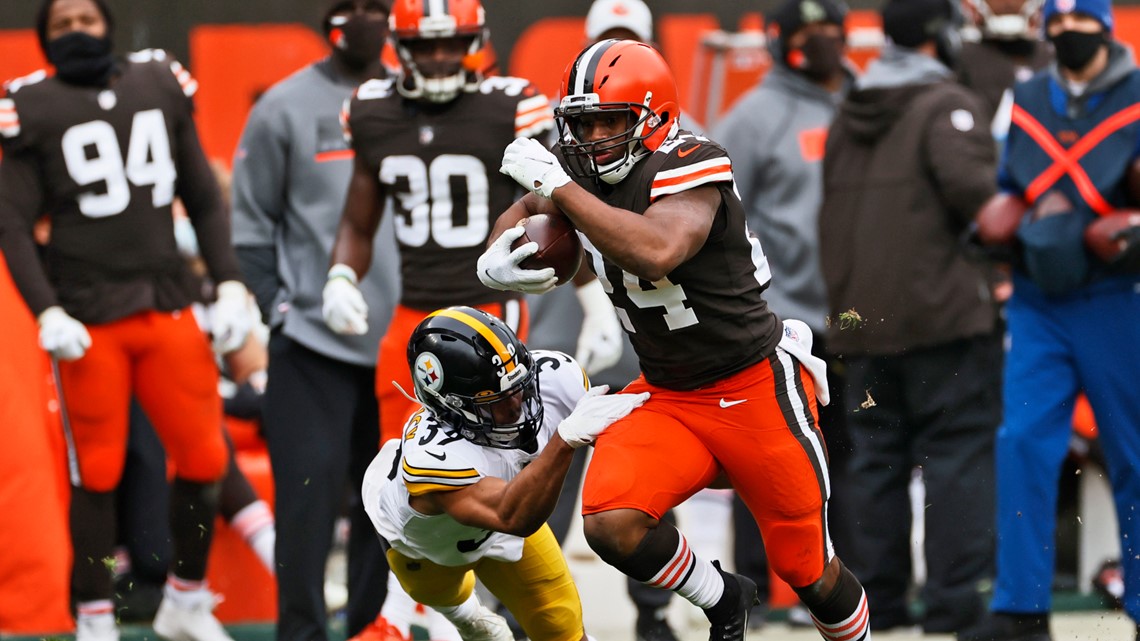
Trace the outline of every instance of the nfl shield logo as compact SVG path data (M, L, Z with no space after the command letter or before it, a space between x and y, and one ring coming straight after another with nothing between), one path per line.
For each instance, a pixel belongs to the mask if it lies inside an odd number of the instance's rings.
M111 90L102 90L97 96L97 102L102 109L109 111L114 108L117 103L117 95Z
M434 139L434 129L429 126L422 126L419 130L419 140L422 145L429 145Z

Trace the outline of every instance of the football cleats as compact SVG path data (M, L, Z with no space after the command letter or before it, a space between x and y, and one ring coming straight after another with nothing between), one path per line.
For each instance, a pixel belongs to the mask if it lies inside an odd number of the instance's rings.
M565 70L561 85L562 100L555 111L560 137L559 144L571 172L578 176L598 179L615 185L626 177L637 162L656 150L666 141L677 135L679 110L678 93L672 72L660 54L650 45L634 41L610 39L596 43L583 50ZM626 115L628 126L618 134L592 141L583 125L585 116L595 117L604 112L608 115L616 112Z
M413 332L408 345L407 355L416 398L441 420L457 430L462 437L478 445L503 449L525 449L534 447L543 416L536 370L529 351L504 322L484 312L470 307L451 307L434 312L421 322Z
M450 102L461 90L473 91L481 79L485 64L484 44L486 37L484 10L479 0L449 0L442 2L427 0L395 0L389 18L389 33L401 64L400 81L397 88L405 97L439 103ZM437 73L427 73L421 68L423 61L417 62L414 50L422 41L457 39L465 44L464 56L451 68Z

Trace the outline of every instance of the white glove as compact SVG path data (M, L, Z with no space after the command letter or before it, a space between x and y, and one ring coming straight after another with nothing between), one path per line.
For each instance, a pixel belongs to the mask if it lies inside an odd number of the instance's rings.
M362 335L368 332L368 306L357 285L358 281L355 271L350 267L341 263L330 268L327 281L322 293L323 303L322 309L323 317L328 327L338 334L353 335Z
M37 319L40 328L39 341L42 348L57 359L69 361L76 360L84 356L86 351L92 344L91 338L85 326L58 306L52 306L43 311Z
M550 198L554 190L570 182L570 178L562 168L557 158L538 141L528 137L519 137L505 148L500 172L509 176L526 189L545 198Z
M210 311L210 327L213 337L213 347L218 354L226 354L240 348L253 328L261 322L260 313L255 305L250 304L251 295L241 282L232 280L219 283L216 289L217 299Z
M525 243L512 251L510 245L525 233L525 227L515 226L504 231L487 249L479 258L477 262L478 277L483 284L493 289L519 291L532 294L542 294L556 287L557 281L554 268L548 267L538 270L523 269L518 265L538 251L538 245L534 242Z
M575 358L581 365L588 375L592 376L616 364L620 359L623 350L622 331L613 306L599 281L595 279L575 290L584 313L584 320L579 334Z
M578 401L573 412L560 423L557 430L561 438L572 448L593 443L597 436L612 424L625 417L649 398L650 393L605 395L610 388L606 385L591 387Z

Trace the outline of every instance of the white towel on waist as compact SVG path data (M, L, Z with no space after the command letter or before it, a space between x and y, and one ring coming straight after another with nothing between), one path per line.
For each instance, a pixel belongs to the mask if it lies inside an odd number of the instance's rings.
M813 379L817 399L819 404L825 406L829 404L830 397L826 374L827 367L825 362L811 353L813 341L813 335L810 328L803 321L792 319L783 320L783 335L777 346L800 362L807 370Z

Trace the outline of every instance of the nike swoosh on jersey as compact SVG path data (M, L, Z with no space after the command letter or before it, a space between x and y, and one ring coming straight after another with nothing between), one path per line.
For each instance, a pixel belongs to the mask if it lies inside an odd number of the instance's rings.
M687 149L680 150L680 148L677 152L677 157L681 158L685 157L690 154L702 145L697 143L696 145Z
M446 460L446 453L437 454L429 450L423 450L430 456L437 459L437 460L442 461Z
M727 408L743 403L747 402L748 399L744 399L732 401L727 401L722 397L719 402L719 406L722 408Z

